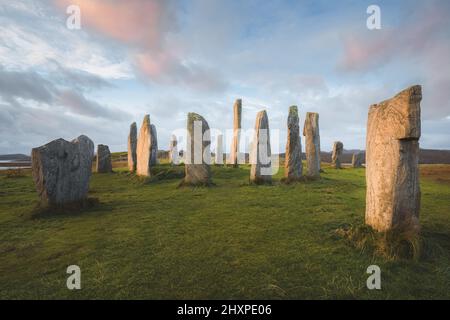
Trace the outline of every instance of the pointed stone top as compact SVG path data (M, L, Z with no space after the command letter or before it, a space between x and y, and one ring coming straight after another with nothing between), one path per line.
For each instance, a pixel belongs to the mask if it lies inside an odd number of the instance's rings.
M143 125L150 125L150 115L148 114L147 113L144 117L143 121Z
M307 112L306 115L308 117L319 117L319 114L315 112Z
M306 136L308 132L312 135L314 135L319 132L318 131L319 114L317 113L311 112L307 112L306 115L303 132L303 135Z
M137 126L136 122L134 122L130 125L130 129L134 129L138 127Z
M404 98L409 99L410 102L420 102L422 99L422 89L421 85L414 85L405 89L399 93L394 97L395 99Z
M191 112L189 113L188 114L188 122L199 121L204 121L204 118L200 115L196 113Z
M289 116L298 116L298 107L295 105L293 105L289 107Z
M385 129L384 134L389 135L398 139L419 139L421 135L421 114L420 102L422 99L422 90L420 85L416 85L405 89L390 99L385 100L380 103L370 106L369 111L369 118L374 117L376 113L380 115L376 117L381 119L379 122L384 124Z
M79 136L71 141L72 142L76 142L74 143L81 142L86 143L94 145L92 140L88 137L85 135L81 135Z

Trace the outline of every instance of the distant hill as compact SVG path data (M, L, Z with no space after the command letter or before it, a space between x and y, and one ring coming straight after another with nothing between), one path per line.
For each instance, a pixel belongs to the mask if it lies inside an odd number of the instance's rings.
M420 152L419 158L419 162L425 164L450 164L450 150L441 150L425 149L421 149Z
M419 164L450 164L450 150L444 150L424 149L420 149L419 158ZM344 150L342 157L344 163L351 163L353 153L357 152L361 152L365 153L365 150ZM331 152L321 152L321 160L324 162L331 162Z
M450 164L450 150L420 149L419 163L424 164ZM23 161L27 162L31 161L31 157L27 155L21 154L9 154L5 155L0 155L0 160L8 160ZM344 150L342 155L343 163L351 163L352 155L357 152L366 152L363 150ZM113 161L127 161L127 152L113 153ZM321 160L324 162L331 162L331 152L321 152ZM158 158L168 158L168 151L160 150L159 149L158 154ZM280 157L284 158L285 154L281 152ZM303 150L303 159L305 159L305 155ZM248 154L246 154L246 159L248 162Z
M25 161L31 161L31 157L27 155L21 154L7 154L5 155L0 155L0 160L8 160Z

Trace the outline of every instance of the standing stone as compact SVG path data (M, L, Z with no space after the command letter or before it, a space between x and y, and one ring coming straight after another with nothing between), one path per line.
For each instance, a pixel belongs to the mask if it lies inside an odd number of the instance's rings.
M366 179L367 185L365 222L378 231L385 231L400 225L406 225L416 231L419 226L420 193L418 163L419 155L419 140L421 133L420 102L422 98L421 86L417 85L404 90L391 99L371 106L369 110L368 118L366 144Z
M188 113L187 124L187 147L185 159L185 173L184 184L191 185L211 185L211 172L210 168L211 160L210 145L211 141L210 136L210 129L208 124L203 117L195 113Z
M289 109L289 114L287 122L287 140L285 160L285 178L288 180L295 180L299 179L302 175L303 166L301 157L302 151L300 135L299 122L298 110L297 106L291 106Z
M317 113L307 112L306 116L303 133L305 137L306 143L306 150L307 172L307 176L315 178L320 177L320 146L319 123L319 114Z
M130 127L130 132L128 138L128 163L129 171L132 172L136 172L137 160L136 150L137 146L137 129L136 122L133 122Z
M357 152L353 154L352 159L352 167L355 168L360 168L364 162L365 158L365 156L363 152Z
M219 165L223 165L224 164L223 153L223 136L222 134L218 134L216 140L216 145L215 160L215 164Z
M94 143L86 136L82 135L70 142L63 139L58 139L40 147L32 148L32 173L36 188L42 203L48 205L61 205L74 202L81 201L87 198L94 154Z
M341 169L342 167L341 161L342 157L343 149L343 143L339 141L335 141L337 142L334 142L332 153L332 165L337 169Z
M157 135L157 131L155 125L151 124L151 136L152 140L151 157L151 165L157 165L158 163L158 148Z
M106 145L99 144L97 147L97 156L96 169L98 173L108 173L112 172L112 167L111 154L108 146Z
M251 153L251 164L250 181L254 183L271 183L272 179L271 156L270 135L268 118L265 110L258 113L256 119L254 138L253 139Z
M169 159L170 163L174 165L178 165L180 160L179 159L179 155L177 145L177 139L175 135L172 135L171 138L169 148Z
M233 132L233 136L230 153L230 158L229 163L235 167L237 167L239 163L240 155L239 151L240 139L241 124L242 110L242 101L241 99L237 99L234 104L233 109L234 117Z
M152 140L151 132L150 115L145 115L142 125L140 129L139 136L137 143L137 168L136 173L140 176L146 176L151 177L151 156L152 144L153 138Z

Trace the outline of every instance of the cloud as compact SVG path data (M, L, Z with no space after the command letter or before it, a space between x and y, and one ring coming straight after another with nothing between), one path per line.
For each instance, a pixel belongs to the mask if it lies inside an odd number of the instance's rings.
M45 76L31 70L22 72L6 70L0 66L0 97L6 102L14 106L18 105L19 101L29 100L33 103L46 105L49 109L54 109L58 112L68 111L72 113L84 116L114 120L123 120L129 118L129 114L120 110L108 108L92 100L87 99L82 92L91 89L93 85L99 87L108 86L107 82L92 75L72 72L57 65L58 74L55 76L49 75ZM66 84L71 86L63 86Z
M438 49L442 42L442 36L447 37L450 26L448 15L445 11L441 11L439 6L430 6L420 12L420 16L415 15L409 20L395 27L389 27L376 31L370 31L366 30L360 34L350 33L344 39L344 52L338 66L342 71L355 71L362 70L366 71L372 68L387 65L390 61L410 56L415 56L419 53L424 55L428 50Z
M123 44L129 48L129 54L136 73L155 83L167 85L180 85L199 91L203 90L224 91L228 85L221 73L214 68L195 61L191 61L184 56L183 51L176 43L170 41L170 35L178 29L178 18L174 1L170 0L131 0L125 1L53 0L61 10L65 10L68 5L75 4L80 6L82 27L86 26L99 34Z
M423 85L422 115L424 119L430 119L443 118L450 115L450 48L450 21L447 17L450 13L450 4L445 1L432 1L425 4L417 4L418 8L415 13L393 26L388 26L378 31L350 32L344 36L343 54L337 64L338 71L342 74L353 74L362 77L368 74L376 75L383 81L390 82L396 90L400 90L404 87L415 84Z
M51 82L45 79L35 72L31 71L26 72L6 71L4 68L0 66L0 96L7 101L11 101L17 98L30 99L48 104L52 103L56 90Z
M69 90L62 90L59 95L57 103L65 108L72 113L84 116L92 117L97 118L102 118L114 120L126 120L131 117L126 113L118 110L112 110L109 108L105 107L94 101L87 99L83 94Z
M82 26L87 26L107 36L124 43L138 47L156 50L163 46L165 34L173 28L175 19L173 4L173 0L141 0L111 1L99 0L95 1L89 0L55 0L56 5L64 10L70 5L77 5L81 8Z
M0 59L0 64L10 69L23 70L30 68L46 70L49 64L57 63L66 69L70 69L89 73L105 79L126 79L132 77L131 67L127 61L127 55L116 45L96 42L92 37L82 30L73 31L66 28L65 21L66 15L57 16L53 6L45 2L24 1L20 6L12 4L13 2L2 4L0 18Z

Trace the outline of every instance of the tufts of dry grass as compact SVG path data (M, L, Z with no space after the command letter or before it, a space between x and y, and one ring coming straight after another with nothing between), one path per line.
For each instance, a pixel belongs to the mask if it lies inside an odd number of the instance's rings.
M355 226L348 226L337 229L335 232L339 237L343 238L352 246L358 249L362 252L383 258L390 261L407 260L412 260L417 261L421 259L431 258L436 255L439 250L437 245L432 243L423 237L418 229L410 223L405 223L385 232L378 232L374 230L369 226L365 225Z

